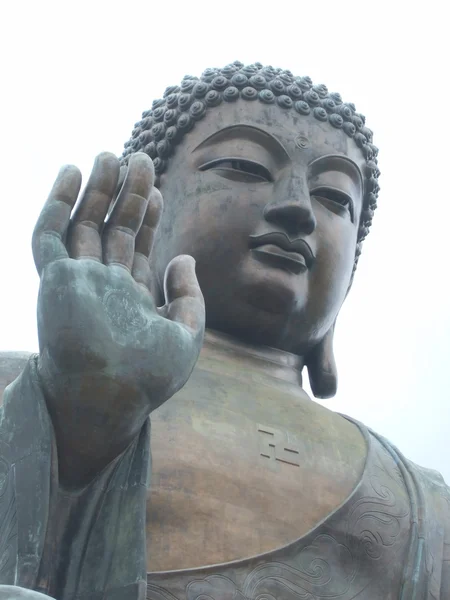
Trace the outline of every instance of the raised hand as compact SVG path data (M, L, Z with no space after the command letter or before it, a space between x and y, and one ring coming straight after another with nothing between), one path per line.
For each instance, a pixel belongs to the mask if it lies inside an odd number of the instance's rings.
M103 153L97 157L92 173L81 198L74 209L81 186L81 176L77 167L69 166L61 170L36 225L33 237L33 253L41 281L38 303L38 328L40 351L38 369L56 432L61 477L70 485L84 484L127 446L140 429L149 413L173 395L187 380L197 360L201 348L204 329L204 301L196 278L194 260L188 256L177 256L167 267L164 285L166 304L158 309L151 294L152 278L149 259L162 209L162 196L153 185L154 172L152 162L145 154L137 153L131 157L122 188L108 216L119 178L119 162L113 154Z

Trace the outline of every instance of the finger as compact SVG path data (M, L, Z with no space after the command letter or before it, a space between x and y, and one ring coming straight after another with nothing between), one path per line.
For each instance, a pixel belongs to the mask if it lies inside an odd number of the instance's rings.
M97 156L89 179L80 201L75 210L70 226L68 248L71 258L90 258L102 262L102 247L100 234L114 193L116 189L119 176L119 162L116 156L110 153L104 152Z
M107 215L105 220L108 220L111 214L113 208L115 204L123 185L126 175L128 169L127 165L121 165L120 167L119 176L116 188L111 202L108 211Z
M142 225L154 179L154 170L152 160L144 153L135 153L130 159L124 183L107 223L103 233L103 259L105 264L117 264L125 267L131 271L134 255L136 235Z
M127 165L122 165L120 168L118 181L114 198L114 203L117 198L121 190L126 176L127 170L128 169Z
M149 257L153 246L156 233L159 224L163 209L163 199L160 191L156 188L152 188L144 218L139 231L136 237L135 246L135 251Z
M151 272L149 260L163 208L163 201L162 196L157 188L152 188L143 222L135 240L135 251L132 272L134 279L139 283L143 284L150 289L151 287Z
M33 234L32 241L33 254L38 274L51 262L69 257L63 240L70 221L70 215L79 193L81 185L81 173L77 167L69 165L61 169L55 181L54 185L37 221Z
M166 316L171 320L179 323L183 325L187 328L196 336L203 333L205 322L205 308L203 296L195 272L195 261L191 256L185 255L180 255L173 259L169 264L166 270L164 283L164 287L167 309Z

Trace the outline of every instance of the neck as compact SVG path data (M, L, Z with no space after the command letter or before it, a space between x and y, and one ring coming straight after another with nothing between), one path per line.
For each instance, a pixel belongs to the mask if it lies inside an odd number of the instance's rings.
M260 371L268 375L302 387L302 370L304 366L303 358L285 351L277 349L267 346L255 345L245 342L234 337L208 328L205 333L204 344L202 353L208 355L231 355L239 360L240 367L244 373L247 368L249 372Z

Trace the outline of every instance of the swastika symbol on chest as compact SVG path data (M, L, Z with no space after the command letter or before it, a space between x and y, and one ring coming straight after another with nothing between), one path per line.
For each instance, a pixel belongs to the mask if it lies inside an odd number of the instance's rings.
M283 431L267 426L258 424L259 441L260 455L272 461L277 461L295 466L300 466L299 457L300 453L299 448L288 441L287 436Z

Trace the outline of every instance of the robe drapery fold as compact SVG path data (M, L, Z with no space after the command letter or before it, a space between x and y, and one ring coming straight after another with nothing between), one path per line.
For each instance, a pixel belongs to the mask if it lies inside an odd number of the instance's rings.
M36 357L32 357L21 375L5 390L3 406L0 410L0 583L33 589L62 600L141 600L145 598L146 576L145 516L150 454L150 424L149 419L133 443L83 490L77 493L67 493L59 489L57 455L53 429L37 374Z

